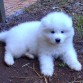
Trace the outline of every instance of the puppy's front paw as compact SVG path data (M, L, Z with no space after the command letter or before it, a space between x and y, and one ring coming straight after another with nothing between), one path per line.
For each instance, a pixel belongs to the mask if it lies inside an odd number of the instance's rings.
M71 69L73 69L77 71L81 71L82 67L83 66L79 63L81 62L77 62L71 65Z
M41 73L46 76L52 76L54 71L53 68L41 68Z
M54 68L53 57L49 55L50 56L42 55L43 56L39 57L40 65L41 73L46 76L52 76L54 71Z

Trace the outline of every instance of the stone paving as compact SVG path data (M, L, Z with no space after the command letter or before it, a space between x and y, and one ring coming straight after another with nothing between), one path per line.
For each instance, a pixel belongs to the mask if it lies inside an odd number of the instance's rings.
M25 7L27 7L32 4L36 2L38 0L4 0L4 3L6 16L9 16L13 14L17 11L24 8Z

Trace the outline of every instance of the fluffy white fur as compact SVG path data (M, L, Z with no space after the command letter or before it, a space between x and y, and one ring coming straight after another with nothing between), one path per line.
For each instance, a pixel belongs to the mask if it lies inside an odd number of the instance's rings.
M54 71L54 58L60 57L64 62L65 63L72 69L77 70L75 71L79 71L83 68L78 60L77 55L73 46L73 41L74 31L71 17L70 17L66 14L62 12L53 12L49 14L48 15L41 19L41 21L29 22L24 23L20 24L19 25L14 27L8 31L2 32L0 34L0 41L4 41L6 44L5 51L6 49L5 54L4 61L5 61L7 65L13 65L14 63L14 58L18 58L25 55L26 56L32 58L34 58L35 55L39 57L38 58L39 60L41 73L47 76L52 76Z

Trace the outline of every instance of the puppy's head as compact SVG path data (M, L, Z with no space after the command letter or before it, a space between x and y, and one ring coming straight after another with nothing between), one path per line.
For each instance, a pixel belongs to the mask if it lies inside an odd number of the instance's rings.
M41 22L43 34L42 34L45 39L50 43L55 44L59 44L63 43L68 40L69 41L68 39L72 40L72 39L74 35L74 31L72 23L73 25L72 20L72 18L66 14L62 12L53 12L49 14L48 15L41 19Z

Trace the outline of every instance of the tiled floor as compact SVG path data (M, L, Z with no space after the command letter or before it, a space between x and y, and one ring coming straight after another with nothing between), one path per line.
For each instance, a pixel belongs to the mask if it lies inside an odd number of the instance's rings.
M32 4L38 0L4 0L5 12L7 16L9 16L13 14L18 10L28 6Z

